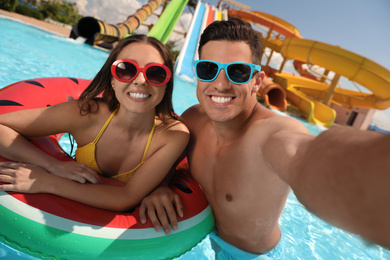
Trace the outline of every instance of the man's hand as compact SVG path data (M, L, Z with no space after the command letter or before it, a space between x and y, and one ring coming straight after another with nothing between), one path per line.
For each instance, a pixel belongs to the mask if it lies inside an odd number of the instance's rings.
M149 195L142 200L139 210L139 215L141 223L146 223L146 210L152 223L156 230L156 231L160 231L162 226L166 234L171 234L170 224L175 231L178 227L178 223L176 214L183 218L183 210L181 202L179 195L168 187L165 186L157 188Z

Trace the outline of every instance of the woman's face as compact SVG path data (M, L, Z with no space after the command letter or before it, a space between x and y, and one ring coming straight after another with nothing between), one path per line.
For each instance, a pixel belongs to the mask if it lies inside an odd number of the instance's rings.
M131 82L122 82L113 77L112 76L111 84L115 92L116 97L122 107L123 107L130 111L137 113L144 113L152 111L154 112L156 106L162 101L165 91L166 85L157 86L150 83L146 80L144 73L140 72ZM150 64L155 63L163 64L164 61L158 50L149 44L136 42L128 45L119 53L117 60L122 59L127 59L133 61L140 67L144 67Z

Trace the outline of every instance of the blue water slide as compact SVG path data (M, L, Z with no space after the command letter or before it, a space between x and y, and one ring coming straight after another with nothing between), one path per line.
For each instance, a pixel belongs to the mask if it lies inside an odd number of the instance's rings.
M188 77L188 79L193 80L195 77L192 66L192 62L194 58L196 52L197 44L199 39L202 22L205 11L205 5L199 0L189 29L182 49L178 57L177 61L175 65L175 69L176 75L183 77Z

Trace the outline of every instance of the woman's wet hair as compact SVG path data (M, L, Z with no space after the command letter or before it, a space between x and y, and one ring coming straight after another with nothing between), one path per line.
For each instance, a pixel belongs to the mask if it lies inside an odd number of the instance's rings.
M173 74L173 62L171 54L168 47L155 38L144 35L132 35L121 40L118 44L112 51L103 66L89 85L79 97L80 109L80 114L87 114L91 112L91 102L100 100L106 103L110 111L114 111L118 107L119 103L115 95L115 92L112 87L111 82L112 81L111 68L112 63L117 60L119 53L127 46L133 43L144 43L153 46L160 54L166 66L168 67ZM172 103L173 83L173 75L167 84L164 96L161 102L156 106L155 113L158 117L164 121L167 119L172 118L176 119L178 117L174 112Z
M206 28L202 34L200 39L198 51L201 57L201 51L203 47L207 42L212 41L230 41L239 42L241 41L247 43L250 48L252 57L252 63L260 65L263 53L263 46L261 42L260 36L254 31L252 27L249 23L245 22L238 18L231 18L226 21L215 21Z

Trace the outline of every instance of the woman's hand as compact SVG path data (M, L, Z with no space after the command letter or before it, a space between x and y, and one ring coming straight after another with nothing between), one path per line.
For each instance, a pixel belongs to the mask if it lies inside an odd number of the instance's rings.
M20 163L10 162L0 162L0 182L5 182L2 184L0 184L0 191L11 191L27 193L45 193L47 187L49 187L51 179L49 173L42 168L33 165Z
M74 161L71 161L67 162L60 162L57 164L50 167L46 167L46 170L51 173L55 175L75 181L81 183L85 183L89 182L93 184L96 184L101 183L99 176L95 171L84 164L79 163Z

